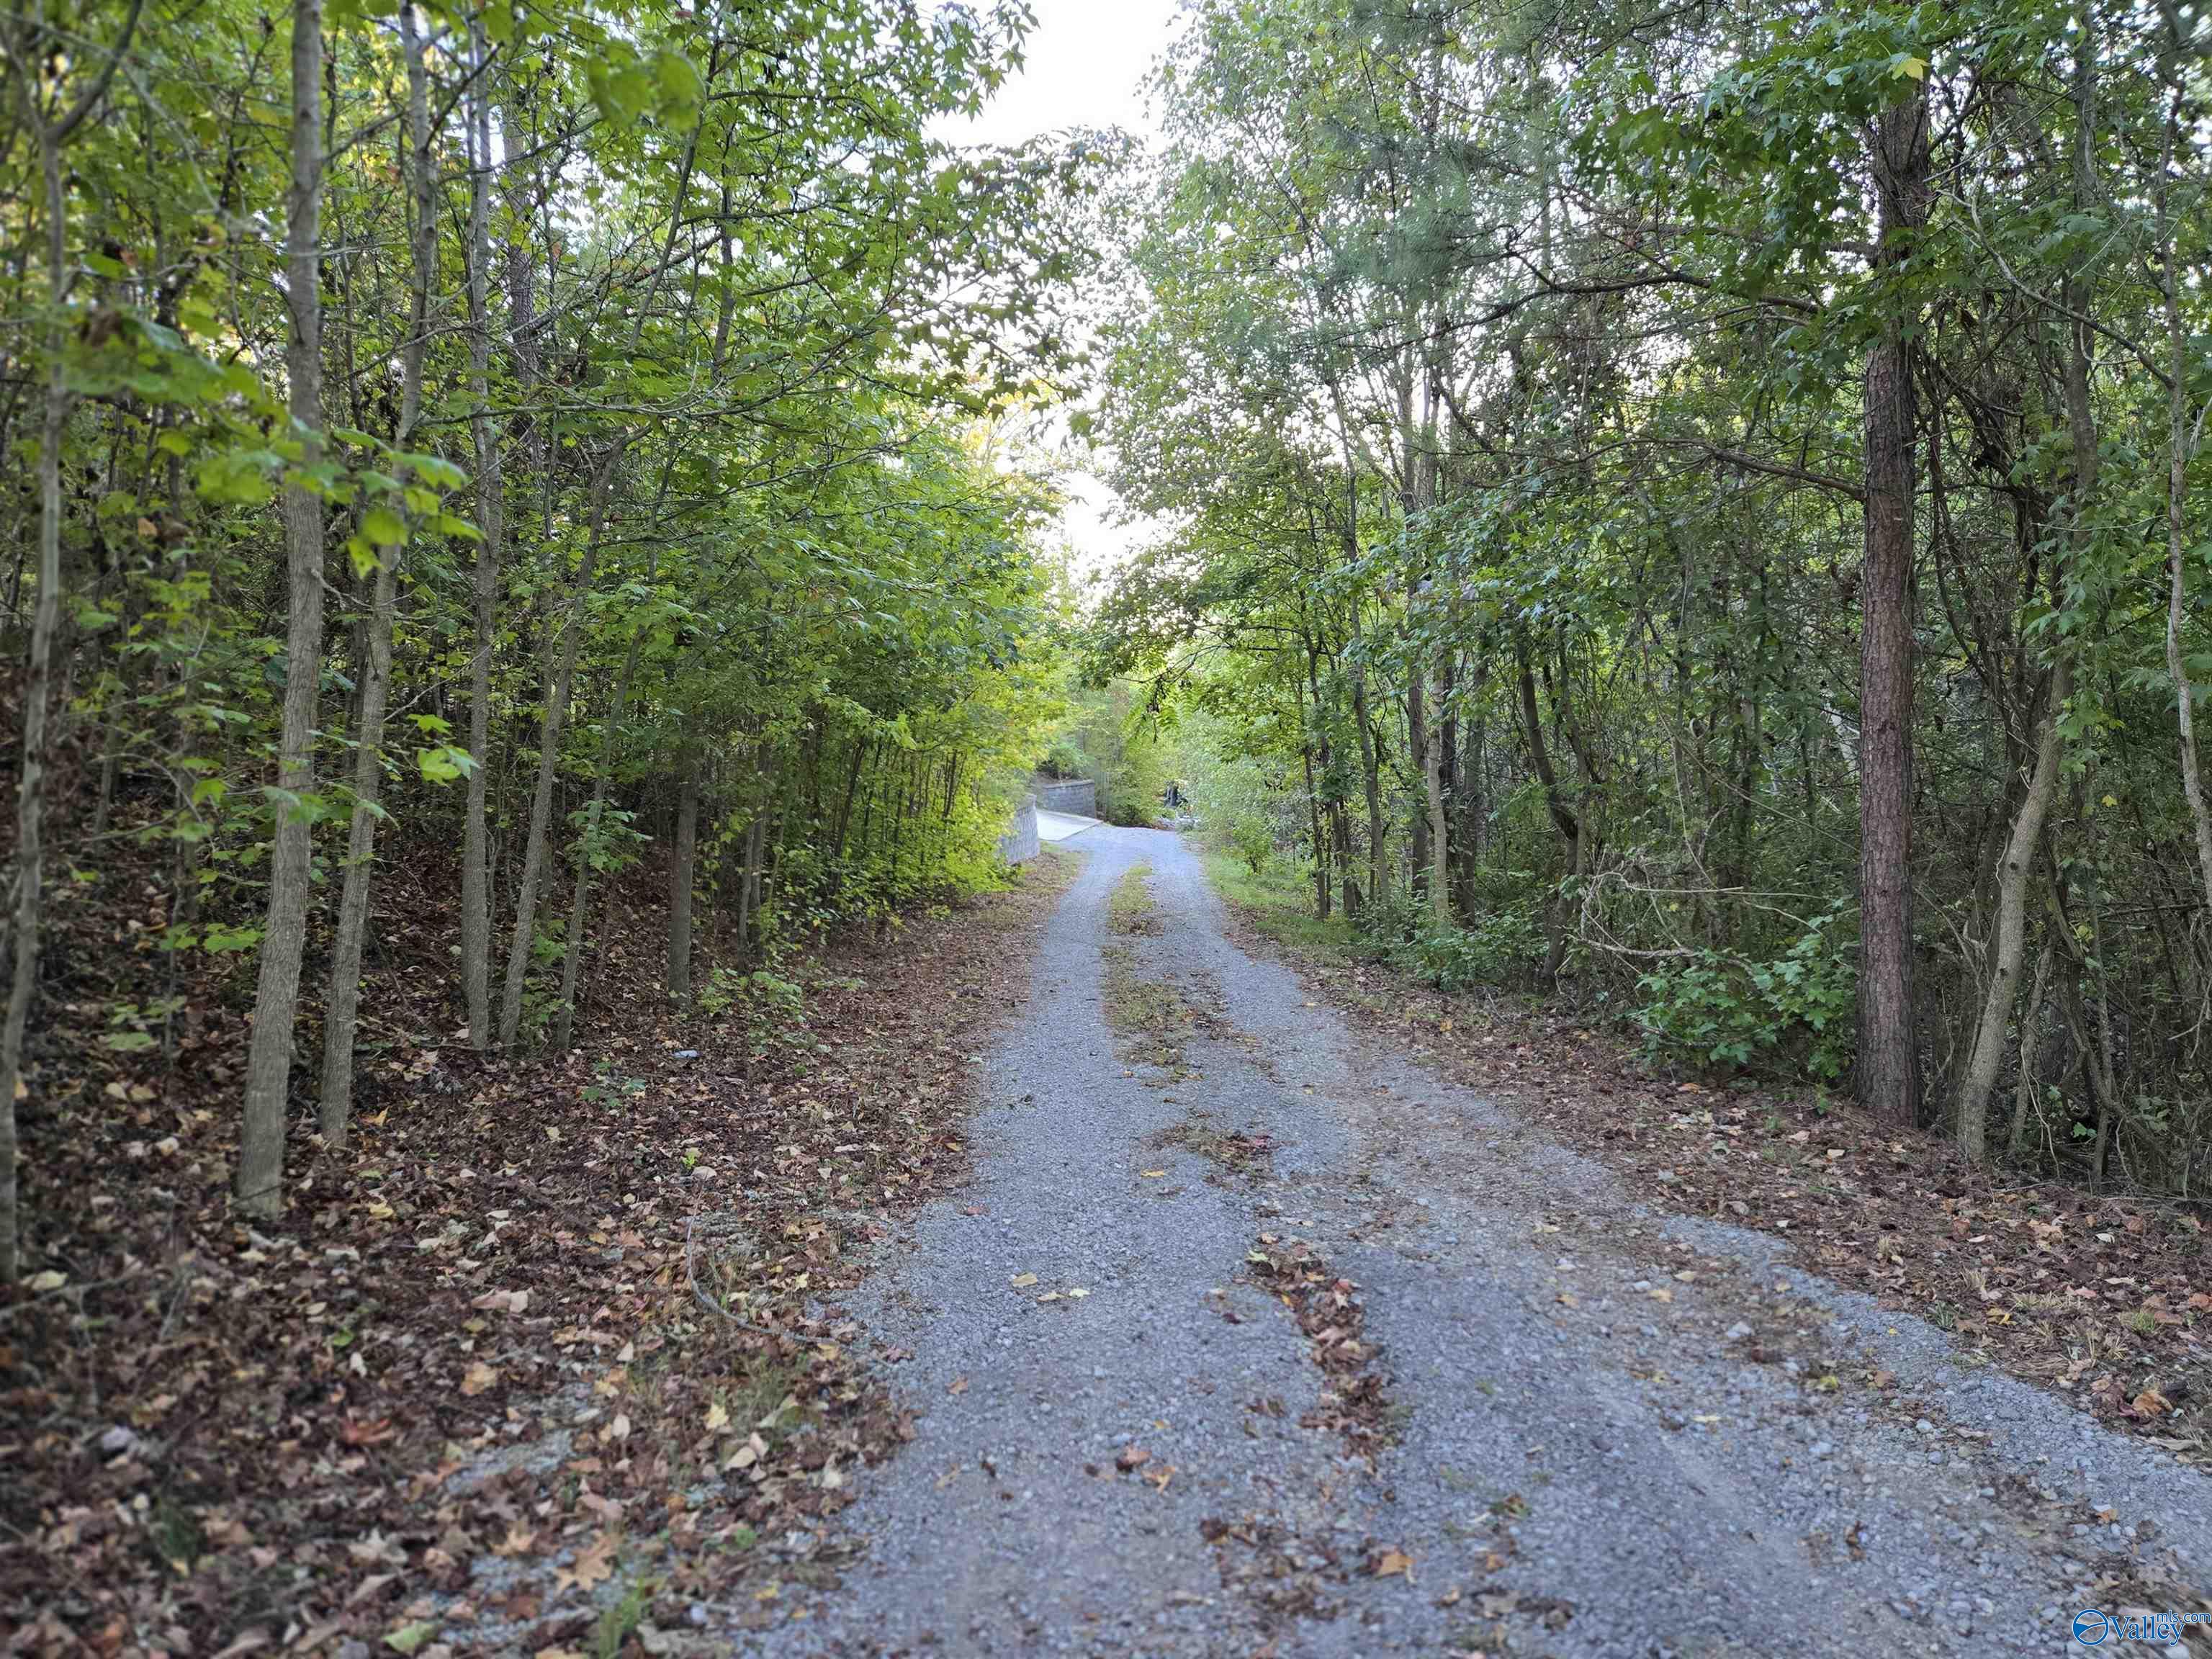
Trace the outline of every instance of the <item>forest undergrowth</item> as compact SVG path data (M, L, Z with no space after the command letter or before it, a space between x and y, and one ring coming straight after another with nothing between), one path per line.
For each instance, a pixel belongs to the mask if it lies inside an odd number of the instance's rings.
M173 1651L335 1650L337 1644L412 1653L440 1622L474 1626L530 1650L615 1650L632 1628L711 1595L789 1612L832 1565L761 1540L809 1537L913 1431L878 1349L840 1306L894 1214L960 1178L980 1045L1024 993L1027 951L1076 860L1048 853L1012 889L843 934L780 967L777 995L703 994L696 1013L678 1018L661 989L660 871L642 866L617 887L586 1040L570 1053L485 1060L448 1030L449 927L379 931L356 1140L340 1153L306 1141L296 1200L278 1221L246 1223L228 1202L246 1028L238 985L185 985L167 1044L121 1053L99 1042L118 973L151 983L166 969L139 882L120 866L57 909L48 973L66 982L37 1059L69 1076L51 1121L27 1125L53 1152L35 1200L52 1267L0 1322L0 1394L11 1427L0 1476L0 1622L20 1631L19 1651L108 1651L150 1640ZM452 918L443 860L398 859L387 888L397 915Z

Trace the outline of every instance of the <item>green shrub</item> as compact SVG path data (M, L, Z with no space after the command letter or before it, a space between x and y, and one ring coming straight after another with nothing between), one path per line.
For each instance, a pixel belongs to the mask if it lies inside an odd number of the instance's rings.
M1524 902L1487 912L1471 927L1438 927L1428 899L1408 891L1396 891L1368 906L1358 921L1361 935L1380 959L1444 991L1458 991L1479 985L1507 986L1525 979L1528 970L1544 957L1546 945L1536 908Z
M1836 936L1838 915L1832 912L1815 921L1779 958L1762 962L1708 949L1644 975L1638 983L1644 1000L1631 1016L1643 1030L1646 1052L1654 1057L1743 1069L1756 1066L1805 1072L1826 1080L1841 1077L1851 1057L1856 967L1847 943Z
M1231 851L1249 867L1254 878L1261 877L1274 850L1273 838L1265 822L1255 817L1240 817L1229 826L1227 834Z

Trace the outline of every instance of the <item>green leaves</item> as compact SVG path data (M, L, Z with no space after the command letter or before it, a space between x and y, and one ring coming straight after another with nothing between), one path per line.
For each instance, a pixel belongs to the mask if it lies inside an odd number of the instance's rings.
M477 761L465 748L447 744L417 749L416 758L420 775L428 782L442 785L464 779L477 769Z
M369 508L362 517L362 536L375 547L396 549L404 546L408 538L408 529L404 519L389 507L379 506Z

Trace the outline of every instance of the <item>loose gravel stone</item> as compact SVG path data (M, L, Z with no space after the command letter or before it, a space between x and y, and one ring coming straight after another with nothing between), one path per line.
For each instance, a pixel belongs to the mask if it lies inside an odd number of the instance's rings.
M1954 1364L1948 1334L1805 1273L1783 1239L1665 1210L1668 1192L1629 1193L1613 1173L1353 1030L1285 967L1242 951L1193 854L1170 833L1096 828L1066 844L1087 858L1037 954L1029 1004L986 1065L975 1120L974 1188L927 1208L851 1308L882 1343L913 1352L893 1380L919 1415L916 1441L887 1467L852 1472L858 1498L810 1548L845 1565L840 1585L787 1577L767 1598L756 1575L708 1609L716 1643L755 1656L1111 1655L1178 1659L1267 1650L1288 1659L1492 1651L1553 1654L2045 1654L2088 1591L2066 1542L2090 1488L2122 1494L2117 1532L2084 1541L2145 1582L2202 1588L2212 1553L2212 1480L2100 1427L2051 1394ZM1361 1306L1389 1437L1371 1469L1332 1425L1336 1381L1287 1307L1244 1277L1260 1236L1304 1240ZM1103 1012L1106 948L1188 1012L1173 1070L1124 1050ZM1822 1322L1820 1364L1801 1373L1738 1345L1765 1325L1778 1280ZM1137 863L1149 863L1156 933L1109 933L1107 898ZM1928 1417L1901 1424L1856 1380L1880 1367ZM1265 1155L1239 1164L1205 1155L1229 1136L1264 1137ZM1603 1297L1629 1298L1653 1323L1598 1322ZM1935 1449L1935 1419L1987 1437Z

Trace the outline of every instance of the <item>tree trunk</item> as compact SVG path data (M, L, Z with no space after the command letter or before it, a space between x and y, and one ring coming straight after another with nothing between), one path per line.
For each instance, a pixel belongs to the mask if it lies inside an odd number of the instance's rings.
M2193 684L2187 668L2183 640L2185 597L2187 471L2193 447L2187 408L2189 331L2184 319L2179 296L2179 255L2170 199L2185 93L2176 46L2170 43L2165 57L2171 90L2162 146L2156 206L2162 270L2162 299L2169 359L2167 530L2168 602L2165 644L2167 665L2175 687L2181 775L2207 903L2212 906L2212 808L2208 808L2195 730Z
M1855 1084L1859 1101L1885 1126L1912 1127L1919 1115L1919 1073L1914 1019L1912 915L1911 899L1913 679L1912 613L1917 415L1908 325L1893 301L1879 340L1869 352L1865 375L1865 549L1861 577L1862 617L1860 725L1861 936ZM1906 257L1911 234L1925 216L1929 161L1925 90L1917 82L1879 118L1872 150L1880 205L1877 269L1892 269Z
M696 873L696 832L700 792L696 762L686 762L680 787L676 818L672 875L667 970L669 994L682 1004L691 995L690 963L693 933L693 894Z
M2025 1154L2027 1122L2037 1101L2039 1085L2037 1073L2040 1046L2036 1028L2045 999L2053 955L2053 943L2046 934L2036 966L2028 996L2020 1015L2020 1037L2014 1108L2008 1139L2008 1154L2016 1160Z
M2057 788L2062 749L2059 729L2071 684L2063 663L2053 672L2040 726L2034 771L2013 824L1998 872L1996 902L1996 935L1990 972L1959 1097L1955 1132L1961 1152L1974 1163L1984 1162L1987 1114L2004 1052L2008 1024L2015 1000L2024 958L2027 891L2045 822Z
M367 673L362 689L348 851L326 1000L319 1108L319 1129L326 1143L342 1146L347 1139L353 1088L353 1054L358 1017L361 964L374 882L374 848L383 773L382 742L392 662L396 575L401 549L379 546L368 617ZM412 4L400 7L398 26L407 82L407 179L410 198L410 331L403 352L402 395L394 447L406 450L420 421L424 357L429 324L429 295L436 255L433 155L424 46Z
M1520 708L1531 765L1543 790L1547 809L1561 840L1567 875L1578 875L1583 871L1583 826L1562 790L1547 741L1525 630L1515 629L1515 647ZM1566 955L1566 900L1561 890L1556 888L1544 908L1547 944L1544 978L1555 983L1564 967Z
M620 757L623 727L642 645L643 629L633 633L611 707L593 789L577 846L571 905L565 933L561 990L554 1018L553 1048L563 1051L569 1046L574 1027L574 1014L589 925L592 887L592 845L604 815L612 775Z
M1294 677L1293 684L1297 702L1302 766L1309 809L1312 859L1312 874L1315 885L1317 919L1326 921L1331 913L1331 892L1327 846L1324 836L1321 801L1316 789L1313 744L1306 729L1306 703L1304 683Z
M1423 763L1426 813L1428 823L1427 848L1429 861L1426 886L1433 921L1440 929L1450 927L1452 921L1449 884L1449 851L1450 844L1445 808L1444 758L1451 741L1448 720L1440 741L1438 732L1427 732Z
M1427 804L1433 757L1427 720L1425 688L1419 666L1415 665L1404 696L1407 757L1417 781L1417 795L1408 804L1409 889L1415 896L1425 898L1429 889L1432 822Z
M283 496L289 597L286 678L268 907L259 960L234 1197L246 1214L266 1217L280 1212L289 1090L313 856L312 825L300 801L314 788L313 737L320 670L323 599L323 516L320 495L302 485L292 485ZM322 0L293 0L291 175L288 198L286 295L291 325L287 360L292 438L302 445L301 471L315 466L321 451L321 328L319 247L323 175L321 88Z
M739 882L737 932L738 957L741 963L750 960L752 929L758 897L768 807L763 805L747 828Z
M92 83L56 119L43 119L37 109L38 90L22 75L24 64L46 50L45 42L27 41L10 55L15 88L38 150L45 198L47 313L43 331L46 385L39 455L38 585L23 695L18 789L14 915L9 940L10 977L4 1017L0 1017L0 1288L13 1284L18 1274L19 1216L17 1091L21 1085L24 1038L40 960L46 734L61 587L62 453L71 403L64 363L70 328L66 307L73 279L67 254L68 225L63 154L79 126L104 96L138 26L143 0L133 0L115 43Z
M481 82L488 53L480 21L471 21L471 58L480 79L471 92L469 117L472 163L465 277L470 328L471 428L476 465L477 522L483 538L477 544L473 574L474 635L470 675L469 748L474 762L467 777L463 854L461 937L463 993L471 1046L481 1053L492 1041L489 970L492 939L488 808L491 665L496 633L495 608L499 574L504 554L504 502L501 437L489 413L491 343L489 311L489 216L492 162L489 88Z
M524 992L534 937L535 909L550 829L559 749L607 513L612 478L625 445L617 442L597 468L592 481L587 540L573 586L562 632L548 678L545 703L541 720L539 760L526 843L523 869L516 887L516 908L501 994L498 1039L502 1048L512 1048L519 1034Z
M46 729L61 585L62 451L71 398L64 374L69 270L66 254L67 222L60 145L51 125L41 122L38 137L46 197L49 317L46 331L46 389L38 463L40 496L37 587L27 676L23 691L15 878L15 910L10 935L11 975L3 1025L0 1024L0 1288L14 1284L17 1275L18 1205L16 1091L21 1077L24 1037L40 959ZM27 104L35 94L20 88Z

